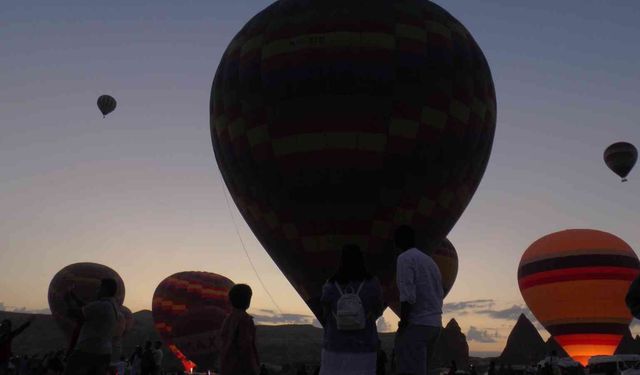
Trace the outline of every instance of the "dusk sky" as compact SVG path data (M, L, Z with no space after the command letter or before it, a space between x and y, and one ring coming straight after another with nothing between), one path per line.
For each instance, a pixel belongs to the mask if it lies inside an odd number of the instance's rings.
M149 309L154 289L163 278L181 270L204 270L223 274L236 282L250 283L254 290L253 313L265 321L311 322L309 310L255 238L234 206L229 211L210 139L208 106L212 80L221 56L233 36L250 18L269 4L270 0L157 1L149 2L116 0L105 2L35 0L3 3L0 15L0 308L39 310L47 307L47 287L55 272L72 262L89 261L109 265L123 277L127 287L125 304L133 310ZM603 148L620 139L640 145L640 2L633 0L514 1L510 0L437 0L469 29L485 53L491 67L498 97L498 119L492 156L479 189L449 237L458 250L461 265L457 281L447 300L445 320L455 317L470 340L471 352L499 351L524 304L518 288L516 274L519 258L529 245L544 234L567 228L592 228L611 232L640 250L640 175L634 171L625 185L602 163ZM290 317L270 316L275 307L261 287L244 254L233 220L257 269L280 308ZM94 103L100 94L111 94L119 101L116 111L103 120ZM385 319L394 329L397 318L387 311Z

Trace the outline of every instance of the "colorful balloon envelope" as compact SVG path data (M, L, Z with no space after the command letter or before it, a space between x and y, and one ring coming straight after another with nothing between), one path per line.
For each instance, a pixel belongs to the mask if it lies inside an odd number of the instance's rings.
M86 302L91 302L96 300L97 296L97 291L103 278L111 278L115 279L118 286L116 297L116 302L121 306L125 297L125 287L122 278L112 269L104 265L93 263L76 263L65 267L56 274L50 283L48 291L48 300L50 309L55 320L58 325L69 338L71 336L78 326L77 322L67 316L68 309L64 299L66 293L73 290L77 297Z
M217 353L214 345L210 345L218 330L227 314L231 312L232 308L228 299L228 293L234 283L226 277L208 272L179 272L165 279L159 284L154 293L152 305L152 313L156 329L171 351L184 363L193 362L201 369L211 369Z
M172 334L174 343L186 357L197 365L198 370L213 369L216 365L218 360L217 356L218 350L217 342L218 332L229 311L213 306L209 306L201 308L194 309L177 319Z
M448 239L444 239L440 245L436 247L432 253L431 256L437 265L441 273L445 298L451 290L457 277L458 269L458 255L454 246Z
M370 0L291 0L276 2L254 17L234 38L222 58L213 83L210 108L212 142L218 165L235 203L258 239L317 317L321 315L320 296L323 284L336 268L341 247L351 242L363 248L370 271L378 276L386 290L392 290L395 254L392 239L395 228L404 223L420 229L431 246L444 239L469 203L483 175L491 152L496 120L496 97L489 66L479 46L462 24L435 3L425 0Z
M640 272L640 263L632 248L620 238L605 232L586 229L573 229L550 234L534 242L523 254L518 271L518 280L521 292L526 303L538 320L573 359L585 365L590 357L596 355L613 355L631 320L631 315L625 304L625 297L631 283Z

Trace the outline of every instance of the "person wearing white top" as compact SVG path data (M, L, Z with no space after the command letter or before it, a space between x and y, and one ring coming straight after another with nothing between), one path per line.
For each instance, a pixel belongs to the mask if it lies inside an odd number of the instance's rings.
M67 365L65 369L65 375L103 374L107 372L111 358L113 333L120 315L115 298L117 290L117 283L113 278L102 279L97 294L98 300L82 306L77 301L75 306L71 306L71 301L78 300L76 296L65 298L70 305L69 315L83 318L83 323L75 346L67 361Z
M412 228L403 225L396 231L395 242L400 251L397 261L396 274L396 279L401 305L400 320L396 337L397 370L399 375L427 375L428 361L432 354L442 326L442 309L444 294L441 275L438 267L431 257L415 247L415 234Z

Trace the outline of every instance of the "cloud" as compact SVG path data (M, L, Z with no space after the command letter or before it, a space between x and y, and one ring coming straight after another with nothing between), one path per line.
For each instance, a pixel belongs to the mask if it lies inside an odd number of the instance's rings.
M5 303L0 302L0 311L13 312L18 313L39 314L51 314L51 312L49 308L36 309L29 309L25 307L14 307L3 304Z
M377 321L376 324L378 333L379 332L388 332L392 330L391 326L386 320L384 317L380 317Z
M266 315L260 314L252 314L256 323L261 324L312 324L314 319L312 316L300 314L270 314Z
M447 303L443 305L443 313L458 313L469 312L466 310L489 309L495 304L494 299L479 299L477 300L461 301L459 302Z
M477 311L478 314L483 314L488 316L494 319L511 320L517 320L521 314L525 314L528 318L532 318L533 316L529 309L527 307L519 305L513 305L512 307L505 309L500 310L486 309Z
M466 336L469 341L473 341L481 343L496 343L499 338L498 332L492 333L485 329L479 329L471 325Z

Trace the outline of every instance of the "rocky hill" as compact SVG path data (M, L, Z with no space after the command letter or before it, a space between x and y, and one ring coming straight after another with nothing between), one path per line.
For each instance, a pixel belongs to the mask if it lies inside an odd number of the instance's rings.
M448 367L453 360L455 360L458 368L463 369L467 368L469 363L469 347L465 335L463 334L459 325L455 319L451 319L441 333L436 349L433 360L435 368L440 367Z
M633 338L630 330L628 330L622 339L615 353L616 354L640 354L640 337Z
M542 360L547 354L546 344L535 327L525 315L521 314L509 336L504 350L499 358L499 363L514 365L531 364Z

